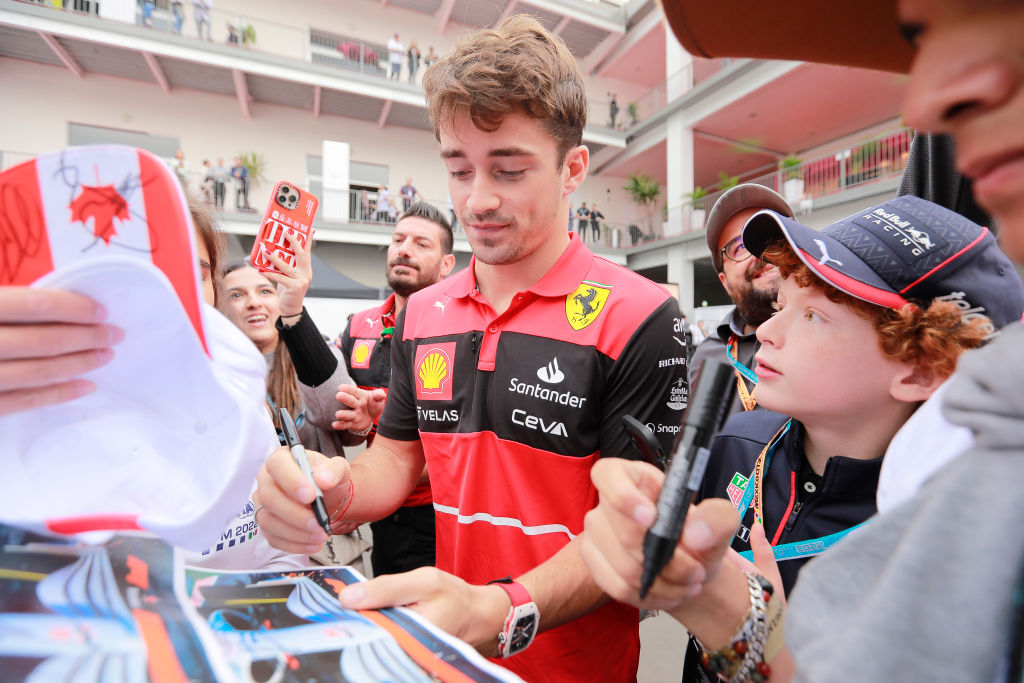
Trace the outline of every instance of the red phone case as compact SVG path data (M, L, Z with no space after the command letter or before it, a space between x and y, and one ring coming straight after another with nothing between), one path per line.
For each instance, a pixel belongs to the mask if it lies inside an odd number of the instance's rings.
M312 232L312 225L318 206L317 198L294 183L279 181L275 186L250 255L250 263L261 272L280 272L266 254L275 254L294 268L296 264L295 256L285 236L286 231L294 230L299 243L304 246L308 245Z

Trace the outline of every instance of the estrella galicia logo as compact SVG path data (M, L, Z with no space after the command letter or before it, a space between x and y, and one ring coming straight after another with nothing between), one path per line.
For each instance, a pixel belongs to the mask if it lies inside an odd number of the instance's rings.
M557 357L555 357L551 362L537 370L537 374L538 378L547 383L556 384L562 382L564 378L564 376L559 367Z
M565 306L567 320L572 328L578 331L590 325L601 313L610 294L611 286L589 281L583 281L574 291L567 296Z
M426 344L417 348L414 366L416 385L416 398L422 400L452 400L453 363L455 356L455 341L446 343Z
M369 368L373 348L377 340L373 339L358 339L353 348L350 359L351 368L365 369Z
M674 410L681 410L686 409L688 397L688 389L685 379L681 377L670 385L669 399L666 406Z

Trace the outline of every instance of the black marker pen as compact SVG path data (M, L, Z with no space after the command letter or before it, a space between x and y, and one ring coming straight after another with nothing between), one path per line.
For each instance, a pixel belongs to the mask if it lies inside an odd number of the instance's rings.
M644 538L644 561L640 597L644 598L658 575L669 561L680 538L686 515L703 478L710 452L707 447L718 428L727 404L727 390L732 379L732 368L724 361L709 359L700 370L698 384L691 395L683 420L683 431L658 498L656 519Z
M322 527L329 537L331 536L330 523L322 492L315 482L309 461L305 450L298 436L294 422L286 409L282 408L279 411L279 421L287 445L296 463L312 485L316 495L311 506L318 524Z

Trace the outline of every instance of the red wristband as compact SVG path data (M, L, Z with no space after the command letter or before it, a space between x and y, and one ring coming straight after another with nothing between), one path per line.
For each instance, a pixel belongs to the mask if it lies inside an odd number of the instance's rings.
M350 507L354 498L354 482L350 477L347 495L330 516L329 520L332 527L338 522L342 520L341 519Z

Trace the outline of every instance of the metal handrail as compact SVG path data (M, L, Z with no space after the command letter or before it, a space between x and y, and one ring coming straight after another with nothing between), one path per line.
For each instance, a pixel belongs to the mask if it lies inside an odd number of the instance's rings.
M670 75L662 82L633 101L619 104L623 107L623 118L629 120L623 124L627 130L641 123L665 109L680 96L696 88L720 73L732 60L725 58L707 59L693 56L691 63Z
M742 179L742 182L761 184L782 194L798 214L813 210L815 201L851 189L901 177L905 168L915 130L904 127L870 138L828 154L771 171ZM650 237L643 241L656 241L664 238L703 230L706 215L726 189L716 189L693 201L688 199L670 204L662 211L668 225L666 230L660 225L644 233ZM632 246L620 240L620 248Z

